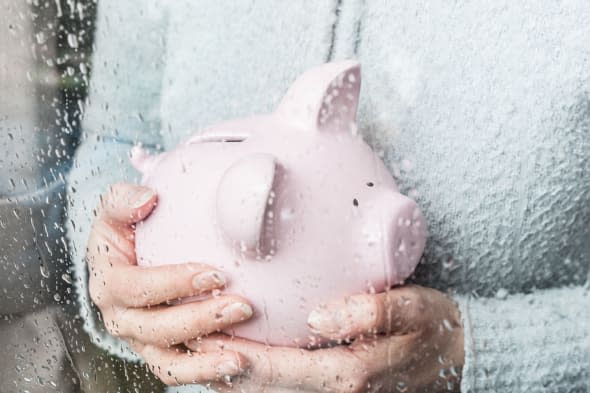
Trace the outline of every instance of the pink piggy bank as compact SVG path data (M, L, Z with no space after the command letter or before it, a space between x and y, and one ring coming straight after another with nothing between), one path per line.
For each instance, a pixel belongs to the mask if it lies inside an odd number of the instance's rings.
M350 294L383 290L391 285L400 283L412 273L422 254L426 236L425 222L421 212L413 200L401 194L383 162L357 134L355 122L360 85L360 65L351 61L324 64L305 73L294 82L273 114L230 121L209 127L169 152L152 157L136 147L131 156L132 163L144 175L143 184L155 190L159 196L157 209L136 229L136 250L139 264L145 266L197 261L213 265L224 272L228 280L226 291L244 296L252 303L255 313L252 319L231 329L231 334L272 345L305 346L320 343L307 326L307 315L318 305Z

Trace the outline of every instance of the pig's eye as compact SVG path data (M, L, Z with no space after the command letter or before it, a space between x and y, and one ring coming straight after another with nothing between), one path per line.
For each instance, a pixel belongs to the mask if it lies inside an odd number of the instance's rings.
M243 142L250 136L246 134L202 134L200 135L196 135L187 140L188 145L200 143L213 143L218 142L216 143L227 142Z
M372 182L368 182L365 184L369 187L373 187L374 185L374 183Z

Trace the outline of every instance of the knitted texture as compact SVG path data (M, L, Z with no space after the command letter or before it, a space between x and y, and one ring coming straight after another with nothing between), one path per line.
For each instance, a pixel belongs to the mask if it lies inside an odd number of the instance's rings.
M464 297L457 297L465 326L465 360L461 389L462 393L505 392L586 392L590 390L590 309L590 294L586 288L579 287L572 289L553 289L530 295L513 295L503 299L493 298L474 300Z
M590 45L583 37L590 37L590 3L580 0L557 6L552 1L448 4L444 1L364 1L305 2L304 8L283 9L284 2L256 2L256 6L201 4L185 1L148 5L138 1L118 2L106 0L100 3L91 97L84 124L87 136L78 152L70 178L70 231L83 317L95 341L122 356L134 357L124 344L109 337L94 316L87 292L87 274L83 259L94 207L110 182L138 180L126 157L132 143L143 143L155 149L170 148L200 127L225 119L271 110L294 78L309 67L333 59L356 56L364 66L358 127L370 144L380 152L403 192L417 199L428 221L430 235L424 257L413 281L458 294L466 330L466 359L462 384L463 392L587 391L590 367L588 297L583 288L590 269L590 150Z

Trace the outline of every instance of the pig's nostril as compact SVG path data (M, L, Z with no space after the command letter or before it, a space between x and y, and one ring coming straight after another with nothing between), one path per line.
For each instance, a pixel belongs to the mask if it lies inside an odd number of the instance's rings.
M353 205L356 207L358 207L359 203L357 199L355 197L353 200Z

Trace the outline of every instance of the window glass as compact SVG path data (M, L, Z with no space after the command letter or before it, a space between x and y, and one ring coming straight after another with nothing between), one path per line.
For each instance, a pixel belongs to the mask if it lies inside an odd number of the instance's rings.
M585 391L590 389L590 89L590 5L587 1L473 4L418 1L276 1L210 2L139 0L4 0L0 19L0 347L6 350L0 365L0 391L169 392L236 391L372 392Z

